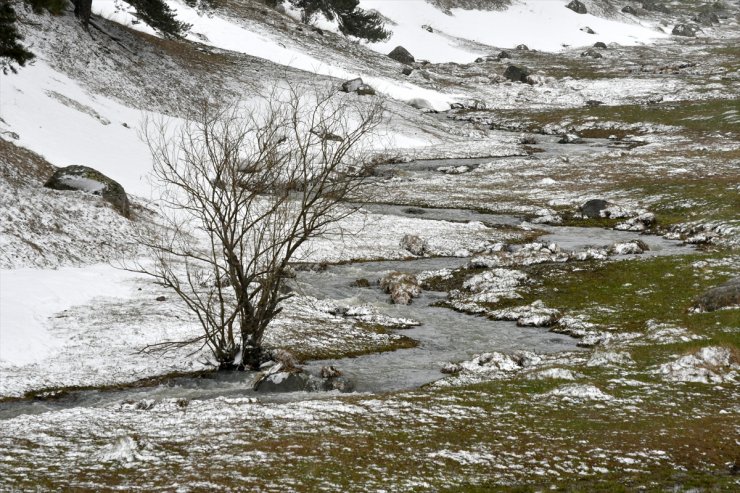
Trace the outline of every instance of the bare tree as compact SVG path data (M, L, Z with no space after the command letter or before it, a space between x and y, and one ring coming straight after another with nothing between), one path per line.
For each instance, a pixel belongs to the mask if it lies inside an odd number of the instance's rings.
M167 225L162 233L142 235L141 243L150 251L154 262L137 264L134 270L153 276L158 283L174 290L198 319L204 332L191 340L171 342L163 346L201 343L209 347L222 368L257 368L262 361L262 338L268 325L280 311L280 303L289 296L282 288L291 259L308 240L326 234L356 209L348 202L357 201L370 164L364 143L383 119L383 108L377 100L340 97L334 91L292 86L276 91L248 107L241 103L223 107L203 103L174 134L165 122L146 122L143 135L154 157L153 178L160 189Z

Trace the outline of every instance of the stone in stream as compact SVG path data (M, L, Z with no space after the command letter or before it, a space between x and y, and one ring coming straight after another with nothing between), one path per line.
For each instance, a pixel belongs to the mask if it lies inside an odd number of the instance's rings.
M687 24L678 24L672 29L672 34L676 36L689 37L696 37L696 35L701 29L698 25L689 23Z
M391 272L380 280L380 286L386 293L390 294L391 300L394 304L400 304L407 305L411 303L414 298L419 296L422 291L416 276L408 273L395 272Z

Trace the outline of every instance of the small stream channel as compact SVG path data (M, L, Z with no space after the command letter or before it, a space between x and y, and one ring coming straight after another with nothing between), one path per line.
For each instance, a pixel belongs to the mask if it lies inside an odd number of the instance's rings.
M482 352L526 350L544 353L577 350L575 338L549 332L545 329L517 327L514 322L492 321L486 318L459 313L430 305L447 296L441 292L425 292L409 306L392 305L377 286L366 288L352 287L353 281L364 277L373 283L385 273L395 270L413 273L463 266L469 259L453 258L428 258L406 261L365 262L333 266L321 272L299 272L296 282L300 293L349 305L370 304L387 315L418 320L422 326L402 330L403 334L420 342L416 348L335 360L308 362L308 369L315 372L324 365L333 364L355 381L358 392L381 392L415 388L441 378L440 368L446 362L464 360ZM128 389L72 391L52 399L7 401L0 404L0 420L9 419L22 414L33 414L80 406L100 406L129 401L156 400L169 398L208 399L223 396L240 397L259 396L260 400L279 402L322 398L326 393L258 394L251 389L257 372L228 373L220 372L196 378L174 378L161 385ZM593 228L546 226L536 225L547 232L539 241L557 243L566 249L577 250L592 246L604 246L639 238L651 246L648 255L672 255L688 253L691 249L661 237L640 235L636 233ZM460 209L440 209L370 204L363 206L372 213L461 222L478 221L488 225L520 225L522 220L512 216L489 214ZM431 169L425 163L416 163L420 169ZM444 164L437 160L435 168Z

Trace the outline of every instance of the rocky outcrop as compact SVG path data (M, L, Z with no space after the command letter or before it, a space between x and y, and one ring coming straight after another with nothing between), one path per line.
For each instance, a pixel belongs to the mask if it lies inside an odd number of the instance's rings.
M610 204L606 200L600 199L591 199L586 202L580 207L580 211L582 215L588 218L595 219L601 217L601 212L608 208Z
M81 191L100 196L109 203L124 217L130 218L130 203L124 188L117 182L96 170L87 166L71 165L57 170L47 181L44 186L51 189L63 191Z
M356 78L344 82L341 87L341 92L351 93L353 92L359 95L375 95L376 93L374 89L370 86L364 83L364 81L360 78Z
M603 42L596 42L593 46L593 48L600 49L607 49L607 45Z
M565 6L567 8L579 14L585 14L587 13L587 9L586 7L581 1L577 0L573 0Z
M696 301L694 306L694 310L700 312L710 312L725 308L740 307L740 277L736 277L721 285L711 289L700 296Z
M402 46L398 46L392 50L387 56L401 63L408 65L415 63L415 59L411 53Z
M522 82L526 83L528 78L531 73L527 67L514 65L509 65L503 75L507 79L513 82Z
M626 14L637 16L638 15L638 11L635 7L631 6L627 6L623 7L621 11Z

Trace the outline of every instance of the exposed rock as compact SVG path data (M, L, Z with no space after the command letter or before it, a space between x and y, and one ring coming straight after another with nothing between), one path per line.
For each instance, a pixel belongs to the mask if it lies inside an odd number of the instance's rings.
M650 250L649 246L641 240L634 240L624 243L617 243L613 244L610 248L610 252L614 254L619 255L641 254L645 252Z
M430 33L433 33L434 31L433 27L428 25L422 25L422 29L423 29Z
M47 181L44 186L55 190L66 191L82 191L96 195L100 195L103 199L108 202L124 217L130 217L130 203L124 188L117 182L90 167L78 165L71 165L57 170Z
M705 347L692 354L679 357L675 361L661 365L657 371L665 380L680 382L717 383L732 382L736 381L740 367L737 350L733 350L726 347L715 346L711 347Z
M286 371L279 370L275 371L269 371L259 378L254 385L254 390L261 392L296 392L306 390L310 377L307 373L300 371ZM280 368L279 364L272 368Z
M402 248L417 256L422 256L427 252L428 248L428 243L423 239L416 235L407 234L401 239L400 244L401 248Z
M398 272L392 272L384 276L380 281L380 285L383 290L389 294L393 303L407 305L411 303L413 299L421 294L421 289L415 276L411 274Z
M601 49L607 49L607 45L603 42L596 42L593 46L594 48Z
M408 65L415 63L415 59L408 50L401 46L396 46L387 56L401 63Z
M580 144L584 142L584 141L581 137L576 134L572 133L568 133L563 135L562 135L561 139L557 142L560 144Z
M402 69L402 74L406 76L408 76L412 74L414 69L412 67L406 66Z
M529 49L527 45L523 44L520 44L516 46L515 49L521 51L529 51Z
M687 37L695 37L696 35L701 29L698 25L694 24L676 24L672 31L672 35Z
M164 296L160 296L156 298L156 301L161 302L166 301L166 297Z
M587 13L587 9L586 7L581 1L577 0L573 0L565 6L567 8L579 14L585 14Z
M506 51L501 51L497 56L498 59L507 59L512 58L511 54Z
M647 212L641 214L615 226L613 229L625 231L634 231L641 232L651 228L656 222L655 214Z
M580 31L584 32L588 34L596 34L596 32L594 30L587 26L580 28Z
M592 367L619 366L629 366L634 365L634 361L629 353L625 351L618 352L612 351L595 351L587 362L587 366Z
M549 327L557 323L561 315L558 310L546 307L540 299L529 305L490 311L488 315L497 320L503 320L516 321L518 326L539 327Z
M638 10L632 6L624 6L621 11L624 13L631 15L637 16L638 14Z
M720 20L717 14L713 12L705 10L701 12L692 18L693 21L699 24L710 27L715 24L719 24Z
M530 70L526 67L514 65L509 65L503 75L507 79L513 82L527 82L527 78L530 74Z
M597 59L603 58L603 56L600 52L593 48L590 48L580 54L581 57L588 57L592 58Z
M610 204L606 200L600 199L591 199L586 202L580 207L580 211L583 216L593 219L600 218L601 216L601 212L607 208Z
M364 83L361 78L356 78L344 82L341 87L341 91L348 93L353 92L357 93L359 95L375 95L376 93L374 89L370 86Z
M735 308L740 307L740 277L736 277L719 286L712 288L700 296L696 301L694 306L694 310L700 312L709 312L725 308Z

